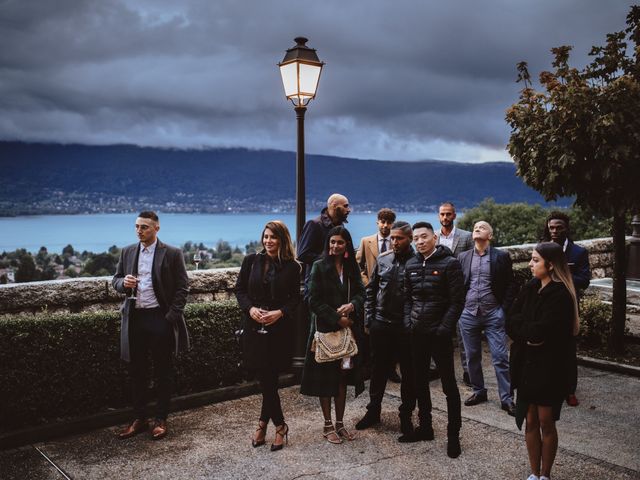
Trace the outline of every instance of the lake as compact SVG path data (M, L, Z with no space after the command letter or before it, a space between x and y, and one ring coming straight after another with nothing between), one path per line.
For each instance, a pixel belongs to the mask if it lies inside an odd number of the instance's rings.
M42 245L51 253L60 253L66 244L70 244L78 251L103 252L113 245L120 247L136 242L134 226L136 214L60 215L5 217L0 218L0 252L23 248L36 253ZM242 248L251 241L259 239L263 226L270 220L278 219L283 221L292 229L291 233L295 237L295 214L169 214L159 213L161 226L159 238L171 245L180 246L189 241L204 244L209 247L214 246L221 239L228 241L231 245ZM348 227L357 247L362 236L370 235L376 232L376 213L352 213L349 217ZM436 229L439 225L437 213L413 213L398 213L398 220L403 220L412 224L418 221L427 221L432 223ZM308 215L308 219L314 218L318 213Z

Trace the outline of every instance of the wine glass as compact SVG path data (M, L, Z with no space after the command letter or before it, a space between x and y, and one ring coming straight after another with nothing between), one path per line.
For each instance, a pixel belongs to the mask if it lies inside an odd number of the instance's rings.
M138 277L137 274L129 274L134 277L136 281L136 287L132 287L130 290L130 294L128 298L129 300L133 300L133 301L137 300L136 292L137 286Z
M200 253L200 251L196 251L196 252L193 256L193 260L196 266L196 270L198 270L198 266L202 259L202 257Z
M257 330L257 333L262 334L267 334L268 332L265 328L265 324L263 323L261 323L261 328ZM270 308L266 307L258 307L261 311L262 312L268 312Z

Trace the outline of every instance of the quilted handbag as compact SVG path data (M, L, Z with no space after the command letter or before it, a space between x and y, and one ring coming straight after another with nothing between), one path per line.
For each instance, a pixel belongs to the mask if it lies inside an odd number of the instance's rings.
M358 348L354 337L351 328L343 328L337 331L325 333L316 331L311 346L311 351L315 352L315 358L316 362L321 363L331 362L337 360L347 357L355 356L358 352Z

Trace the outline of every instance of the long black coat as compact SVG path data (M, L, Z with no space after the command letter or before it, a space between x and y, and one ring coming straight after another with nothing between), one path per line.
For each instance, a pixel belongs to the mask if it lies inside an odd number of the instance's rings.
M506 321L506 332L514 341L511 348L510 364L512 388L518 391L518 398L526 402L541 405L552 406L560 402L569 393L568 377L568 355L574 320L574 305L570 293L561 282L551 282L540 291L541 282L534 278L524 286L513 305ZM539 346L529 345L543 343Z
M247 255L244 259L235 287L235 294L243 314L243 353L245 365L248 369L273 368L283 372L290 366L293 348L293 323L297 307L300 301L300 265L293 260L275 263L275 273L271 281L264 282L265 264L269 259L266 253ZM271 310L282 310L284 315L275 324L265 327L267 334L255 333L262 325L250 318L249 311L252 307L267 307Z
M364 288L359 271L353 270L341 283L334 265L321 259L313 264L309 280L310 308L310 333L307 345L305 362L301 384L301 393L313 396L328 397L337 396L340 377L339 361L329 362L320 364L315 361L315 353L310 351L311 345L316 329L321 332L327 332L336 331L340 328L338 324L340 317L336 310L342 305L351 302L355 308L353 317L355 321L352 330L355 335L360 350L362 346L362 340L359 336L363 309L364 295ZM348 377L348 384L355 386L356 396L364 390L364 384L360 364L360 355L356 355L353 360L355 364Z
M166 319L172 325L175 342L174 349L175 354L186 351L190 348L189 337L183 313L189 289L187 273L181 249L165 244L158 239L153 260L152 273L152 283L155 296ZM121 252L115 275L112 279L112 285L115 290L121 293L128 293L129 289L124 288L124 276L137 272L140 244L136 243L123 248ZM121 308L122 319L121 332L121 359L130 362L129 324L130 310L135 307L133 302L125 298Z

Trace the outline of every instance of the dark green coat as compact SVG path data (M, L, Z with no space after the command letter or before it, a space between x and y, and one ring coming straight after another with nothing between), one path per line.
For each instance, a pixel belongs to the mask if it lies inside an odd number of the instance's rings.
M319 364L315 361L314 352L310 351L312 341L317 328L321 332L330 332L339 330L338 322L340 317L336 310L339 306L351 302L355 308L353 316L355 322L352 328L360 351L362 347L362 339L360 334L364 297L364 288L359 272L354 271L341 282L334 266L321 259L314 263L309 278L310 333L307 345L305 362L301 384L301 393L312 396L332 397L337 395L341 372L339 366L340 361L330 362ZM353 358L354 367L348 374L348 385L355 385L355 392L356 396L364 390L364 383L360 366L360 354ZM350 289L350 298L347 297Z

